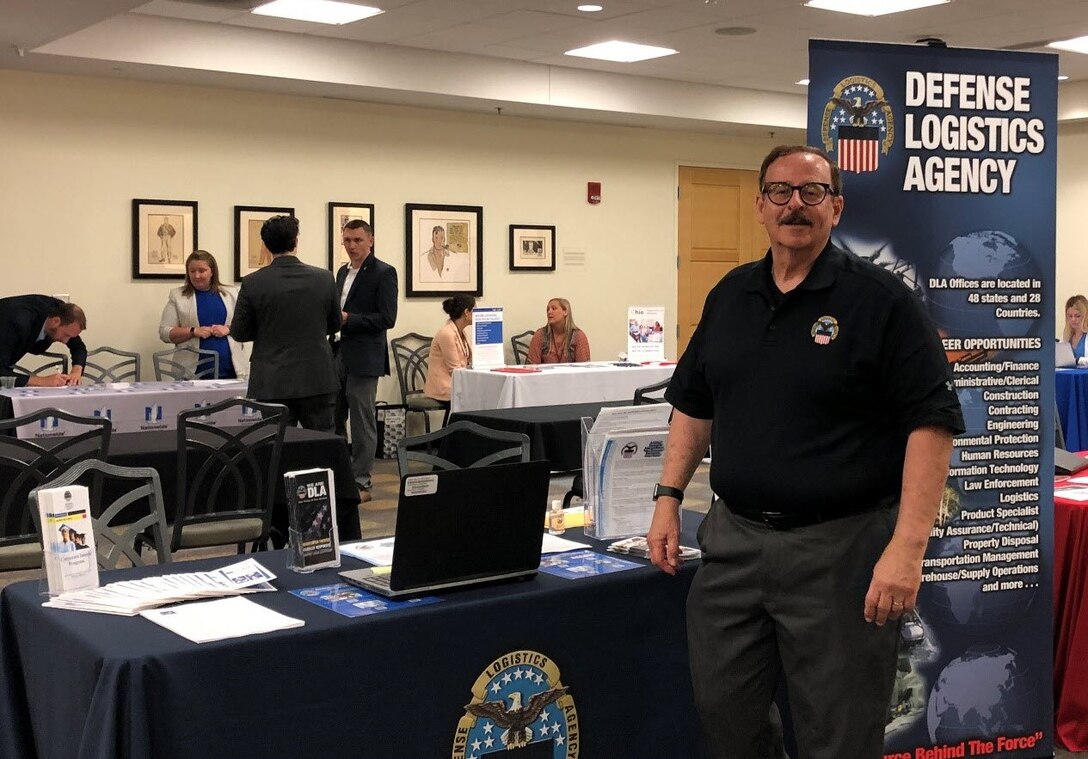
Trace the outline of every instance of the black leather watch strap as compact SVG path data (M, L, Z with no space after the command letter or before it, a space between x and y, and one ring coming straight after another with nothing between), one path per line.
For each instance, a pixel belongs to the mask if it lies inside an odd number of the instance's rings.
M653 500L657 500L661 496L667 496L675 498L681 503L682 503L684 496L684 491L678 488L662 485L659 483L655 485L653 493Z

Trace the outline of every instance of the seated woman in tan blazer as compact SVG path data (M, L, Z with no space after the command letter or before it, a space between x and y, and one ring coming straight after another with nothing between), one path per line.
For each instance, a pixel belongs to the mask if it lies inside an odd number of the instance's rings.
M428 368L424 391L426 396L438 401L446 411L447 418L450 408L452 373L455 368L466 368L471 366L472 354L470 341L464 336L464 329L472 323L472 311L476 302L472 296L458 294L444 300L442 306L449 318L437 332L432 341L428 357Z

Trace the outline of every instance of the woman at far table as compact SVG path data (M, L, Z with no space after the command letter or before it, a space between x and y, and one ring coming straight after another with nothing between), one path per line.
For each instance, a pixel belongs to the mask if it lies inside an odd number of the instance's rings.
M471 344L464 334L464 329L472 324L473 318L472 310L476 303L475 298L461 293L443 300L442 307L449 318L433 337L428 356L427 374L424 390L426 396L435 400L445 409L448 417L451 401L452 373L454 369L471 367L472 358Z
M527 364L540 364L586 362L591 360L589 342L584 331L576 326L569 301L562 298L554 298L548 301L546 312L547 323L535 332L528 348Z
M1088 300L1082 295L1075 295L1067 300L1065 307L1066 324L1063 339L1071 344L1074 355L1078 360L1084 358L1085 354L1086 317L1088 317Z
M210 350L219 354L219 378L248 377L248 361L240 343L228 337L238 290L220 283L218 266L213 255L204 250L196 250L186 259L186 284L170 292L160 320L159 333L161 341L195 349ZM176 351L173 360L201 378L212 378L205 373L212 362L208 359L202 359L199 365L193 353Z

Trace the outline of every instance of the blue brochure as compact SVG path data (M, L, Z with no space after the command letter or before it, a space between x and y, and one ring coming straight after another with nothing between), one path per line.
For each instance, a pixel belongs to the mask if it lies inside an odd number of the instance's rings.
M641 564L595 552L587 549L562 553L546 556L541 560L540 571L567 579L576 579L612 573L646 566Z
M347 617L359 617L416 606L422 606L440 602L441 598L430 596L398 601L381 597L346 583L337 584L293 590L289 592L298 597Z

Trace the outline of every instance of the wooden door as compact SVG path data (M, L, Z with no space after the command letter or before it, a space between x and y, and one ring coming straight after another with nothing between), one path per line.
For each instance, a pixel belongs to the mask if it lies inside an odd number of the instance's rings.
M758 189L758 171L752 171L681 166L679 172L678 246L678 315L677 356L682 355L699 320L706 295L723 276L736 266L762 257L769 244L765 229L756 221L754 204Z

